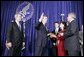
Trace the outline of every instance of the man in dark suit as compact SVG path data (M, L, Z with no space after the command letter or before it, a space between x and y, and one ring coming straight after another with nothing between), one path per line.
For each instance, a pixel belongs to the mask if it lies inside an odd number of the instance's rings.
M24 45L25 45L23 32L21 26L22 25L18 22L20 22L22 18L21 14L17 13L15 15L15 21L12 21L9 26L8 29L7 33L6 46L9 50L9 56L21 56L21 50Z
M68 55L71 56L79 56L80 47L79 42L79 35L78 26L75 19L76 19L76 17L75 13L69 13L67 19L67 20L69 23L69 24L64 34L65 42L64 40L65 44L65 48L68 52Z
M47 21L47 17L43 14L45 13L42 13L38 23L37 23L35 27L36 31L36 35L35 48L35 56L47 56L47 53L45 52L46 48L45 50L46 47L47 39L47 34L48 32L45 25L46 25Z

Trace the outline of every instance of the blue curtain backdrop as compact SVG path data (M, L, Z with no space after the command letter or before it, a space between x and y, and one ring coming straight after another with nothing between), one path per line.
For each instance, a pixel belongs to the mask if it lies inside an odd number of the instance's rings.
M34 54L35 48L34 50L35 46L35 37L36 37L35 33L35 29L34 27L36 23L37 23L40 16L43 11L47 16L48 18L47 29L48 27L49 31L52 31L54 28L54 24L52 24L56 21L59 21L60 22L62 18L61 17L61 13L64 13L65 14L64 19L64 21L66 21L67 15L69 12L75 12L77 15L77 20L79 27L79 31L80 29L80 28L83 22L83 2L81 1L28 1L33 4L34 8L34 14L32 18L30 20L26 21L26 30L25 28L26 34L26 39L25 37L26 42L26 46L25 50L22 51L22 55L29 56L33 56ZM6 37L7 33L7 29L10 22L10 21L14 19L14 15L18 6L19 5L25 1L1 1L1 46L2 54L3 56L7 56L8 51L6 47L5 46Z

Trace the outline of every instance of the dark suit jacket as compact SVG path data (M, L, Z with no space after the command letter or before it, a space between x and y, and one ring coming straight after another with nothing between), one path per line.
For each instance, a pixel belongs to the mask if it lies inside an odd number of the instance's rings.
M70 50L80 50L79 41L79 35L78 26L76 22L76 20L73 20L68 26L64 34L65 42L64 40L65 44L65 49Z
M24 42L24 38L23 31L19 29L19 28L15 21L11 22L8 28L7 35L7 42L12 42L11 52L12 54L10 55L12 55L16 52L17 54L19 54L15 51L18 50L20 51L22 47L22 42ZM15 55L14 54L14 56L15 56ZM16 55L16 56L17 56L18 55Z
M35 46L35 56L43 56L42 52L43 54L44 52L43 51L46 45L47 41L47 33L48 33L45 26L40 22L38 23L37 23L35 27L36 31L36 35Z

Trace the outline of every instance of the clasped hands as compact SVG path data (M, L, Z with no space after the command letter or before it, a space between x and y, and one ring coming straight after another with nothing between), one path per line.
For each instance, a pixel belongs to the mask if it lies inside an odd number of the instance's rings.
M56 38L57 36L56 35L52 33L48 33L47 36L50 36L50 38L54 38L52 37Z
M6 40L6 44L5 44L8 49L10 49L12 46L12 42L7 42ZM22 50L25 48L25 42L23 42L22 45L23 45Z
M56 35L52 33L49 33L46 35L51 37L49 38L54 38L52 37L57 38L57 36ZM59 37L64 35L64 33L58 33L58 35Z

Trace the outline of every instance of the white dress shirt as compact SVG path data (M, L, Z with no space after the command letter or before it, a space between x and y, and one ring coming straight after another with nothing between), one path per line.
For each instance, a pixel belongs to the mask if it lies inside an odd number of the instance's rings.
M20 30L21 30L21 25L16 19L15 21L17 24Z

